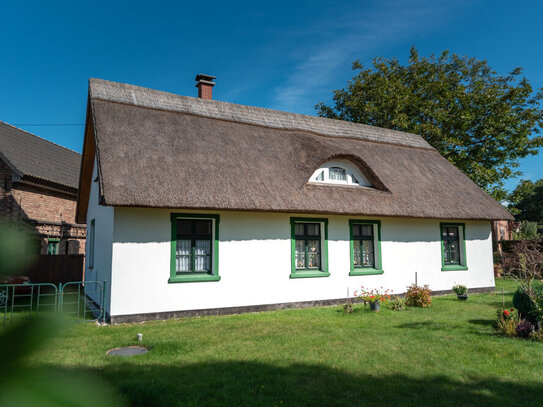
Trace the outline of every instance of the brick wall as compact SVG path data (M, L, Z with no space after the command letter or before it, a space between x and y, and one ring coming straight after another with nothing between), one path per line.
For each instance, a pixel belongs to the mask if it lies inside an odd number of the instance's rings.
M12 213L11 202L11 194L10 192L11 188L12 172L10 168L0 159L0 216L8 216Z
M12 195L16 203L23 211L23 218L39 220L45 220L51 222L62 222L75 223L76 197L71 195L53 191L31 185L27 185L20 183L14 183L12 191Z
M20 219L32 227L40 240L35 250L41 249L41 254L47 254L47 247L49 239L60 239L58 254L85 254L86 225L75 225L76 196L70 194L20 182L12 182L12 170L0 159L0 215L14 219Z

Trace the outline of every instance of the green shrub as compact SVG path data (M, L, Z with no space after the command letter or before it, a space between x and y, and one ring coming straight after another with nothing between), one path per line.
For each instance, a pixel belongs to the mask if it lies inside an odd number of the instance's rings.
M514 309L506 310L508 309L498 308L496 315L496 328L497 332L503 335L513 337L517 335L516 328L519 322L519 318L517 314Z
M424 285L423 287L418 286L415 284L411 284L413 285L407 287L407 291L405 295L405 303L407 306L422 307L429 307L431 304L431 292L428 285Z
M518 232L513 231L513 240L531 240L540 238L538 231L538 222L532 222L523 220L520 224Z
M343 305L343 311L349 314L353 313L353 305L351 303L347 303Z
M390 300L389 305L390 309L393 310L397 311L404 310L406 309L405 302L401 297L395 296Z
M468 293L468 288L464 285L459 284L452 287L453 292L457 294L458 295L464 295Z
M516 309L518 310L521 317L526 319L532 323L536 322L538 317L537 312L537 307L530 298L524 291L520 286L518 288L513 297L513 303ZM543 297L543 283L539 282L534 282L532 286L535 293L538 297Z

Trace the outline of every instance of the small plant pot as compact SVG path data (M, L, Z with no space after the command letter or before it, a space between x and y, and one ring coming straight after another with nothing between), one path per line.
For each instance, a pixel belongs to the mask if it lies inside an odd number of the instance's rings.
M467 294L461 294L457 295L458 300L462 301L466 301L468 299L469 295Z
M369 302L370 306L370 310L375 312L379 312L380 310L380 301L371 302L371 301Z

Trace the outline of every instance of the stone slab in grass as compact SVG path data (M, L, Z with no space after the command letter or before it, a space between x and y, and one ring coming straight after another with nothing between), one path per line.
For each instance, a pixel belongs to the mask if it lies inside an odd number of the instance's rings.
M106 352L106 355L111 356L133 356L137 355L146 354L148 351L148 349L144 347L140 346L126 346L128 347L123 347L115 348L111 349Z

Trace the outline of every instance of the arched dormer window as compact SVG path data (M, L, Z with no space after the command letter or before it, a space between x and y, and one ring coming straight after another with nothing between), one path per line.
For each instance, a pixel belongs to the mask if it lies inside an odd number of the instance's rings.
M315 171L309 180L309 183L321 184L346 185L368 187L374 187L368 180L352 163L347 160L342 160L338 159L336 160L328 161Z

